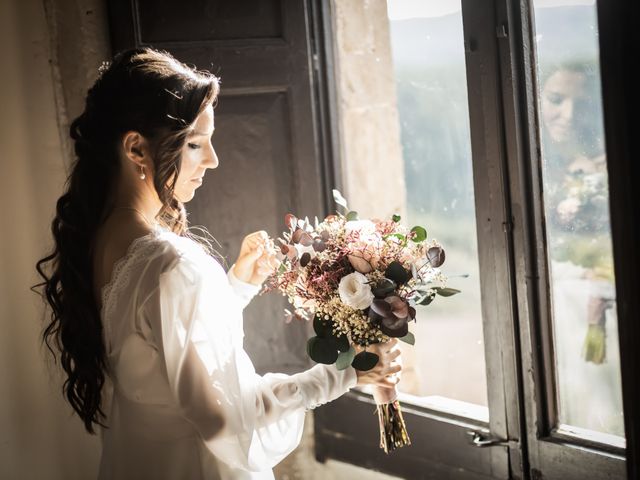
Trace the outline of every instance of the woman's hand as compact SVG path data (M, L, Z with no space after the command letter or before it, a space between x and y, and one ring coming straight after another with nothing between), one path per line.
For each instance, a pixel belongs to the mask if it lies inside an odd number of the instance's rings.
M373 344L367 347L367 351L377 354L379 356L379 360L375 367L367 371L356 370L358 378L357 386L370 384L379 387L390 389L394 389L400 379L400 373L402 369L401 358L401 352L399 347L397 338L392 338L390 342ZM354 344L356 352L364 351L363 347Z
M272 272L279 266L279 262L276 257L276 251L275 247L265 231L261 230L247 235L243 240L238 258L233 266L233 273L239 280L256 285L261 285Z

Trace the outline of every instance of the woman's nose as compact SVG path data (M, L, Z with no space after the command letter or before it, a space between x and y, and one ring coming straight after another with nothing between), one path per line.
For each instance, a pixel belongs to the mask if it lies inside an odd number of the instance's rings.
M573 118L574 108L574 102L571 100L567 99L562 103L560 111L561 115L563 119L570 120Z
M219 163L219 160L215 151L211 146L210 153L207 157L207 159L204 163L205 168L210 168L214 169L218 167Z

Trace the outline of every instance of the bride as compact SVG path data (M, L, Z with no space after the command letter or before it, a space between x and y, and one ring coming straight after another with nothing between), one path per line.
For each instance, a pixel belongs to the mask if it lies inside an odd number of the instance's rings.
M300 443L305 412L340 396L356 385L395 386L401 369L396 341L372 347L382 360L368 373L321 364L294 375L270 373L260 377L243 348L242 311L277 265L272 244L263 230L245 236L237 260L226 274L208 240L189 231L184 204L192 199L207 169L217 168L218 159L210 141L214 128L213 107L220 89L216 76L187 66L165 52L146 47L122 52L100 68L100 76L87 94L85 110L70 126L77 157L64 193L58 201L52 227L55 244L54 252L39 261L36 268L45 281L39 284L52 311L42 337L66 374L62 391L90 434L100 430L103 446L98 478L209 479L273 478L272 468Z

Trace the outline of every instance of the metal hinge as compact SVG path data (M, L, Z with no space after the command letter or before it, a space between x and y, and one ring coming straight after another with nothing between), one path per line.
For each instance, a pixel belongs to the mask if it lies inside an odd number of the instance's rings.
M476 431L468 431L467 434L470 438L470 443L477 447L502 446L508 446L510 441L498 437L488 436Z

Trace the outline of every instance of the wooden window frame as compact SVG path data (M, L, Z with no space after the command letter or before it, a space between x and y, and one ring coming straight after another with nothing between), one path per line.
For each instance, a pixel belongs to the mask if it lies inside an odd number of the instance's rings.
M557 395L554 374L555 368L550 297L549 268L547 258L542 191L537 88L535 74L534 16L532 2L525 0L520 2L501 1L497 4L495 28L502 30L503 26L511 26L512 35L507 34L500 48L504 114L509 121L505 121L510 177L510 194L514 213L520 217L514 218L513 238L515 258L520 259L514 264L515 270L522 351L529 353L522 356L521 374L523 381L529 469L533 478L544 476L552 478L625 478L625 458L623 449L566 436L556 430L558 415Z
M320 460L335 458L410 478L421 478L428 472L438 479L445 475L451 478L509 478L510 472L521 470L520 414L517 399L517 353L512 340L518 332L514 330L514 300L511 286L509 258L496 253L507 250L509 239L505 232L507 206L504 194L497 198L486 186L485 176L489 172L502 171L503 145L499 135L478 135L472 140L474 180L477 201L476 210L480 262L484 337L486 351L493 354L486 356L487 370L491 372L487 379L490 419L487 423L425 407L405 404L405 415L410 428L413 445L397 451L388 456L379 450L377 426L371 414L374 404L369 395L354 391L315 411L316 456ZM501 131L500 117L484 111L481 102L474 102L470 94L470 115L478 120L478 130ZM322 15L324 38L315 43L321 47L316 54L326 56L332 47L331 4L322 1L318 8ZM483 90L483 95L474 98L498 97L495 68L492 74L483 78L485 83L472 86ZM505 191L503 174L490 178L492 187ZM490 443L485 447L478 447L472 442L474 434ZM470 51L465 32L466 56L478 54ZM326 106L337 119L334 103ZM331 139L336 145L340 142L339 131ZM482 144L482 138L491 138L487 144Z
M633 291L640 260L633 246L640 244L640 223L628 221L640 217L640 210L630 179L638 179L638 162L632 162L627 125L631 115L625 95L631 93L628 67L620 44L631 45L631 15L617 1L597 2L607 154L610 182L611 221L614 250L627 449L623 449L567 437L555 431L556 410L548 276L541 191L534 47L532 40L533 9L530 0L462 0L478 236L490 419L488 424L412 405L405 406L414 445L385 456L377 450L377 433L371 417L372 398L360 392L351 392L334 403L315 410L316 457L320 460L333 458L410 478L555 478L637 478L638 423L633 417L640 394L632 373L640 358L634 343L640 341L640 326L632 320L640 317L640 297ZM331 3L316 1L314 14L323 34L315 39L319 58L332 56ZM333 145L332 171L333 185L340 187L339 132L328 128L326 141ZM332 93L321 100L333 125L337 124L334 81L325 74L321 80ZM494 441L490 447L480 449L470 444L468 433L474 431ZM330 184L325 195L330 200Z

